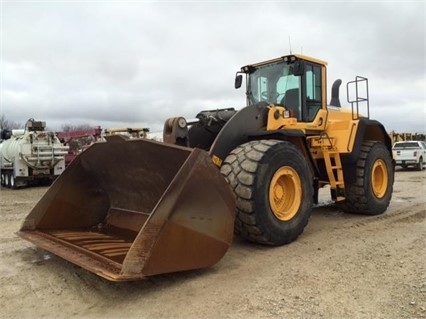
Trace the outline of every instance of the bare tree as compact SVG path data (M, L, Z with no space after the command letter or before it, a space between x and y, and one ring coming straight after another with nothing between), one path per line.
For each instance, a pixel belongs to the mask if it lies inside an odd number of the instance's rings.
M75 131L84 130L92 128L90 125L86 124L76 125L68 124L64 124L61 126L61 130L64 132L68 132Z
M0 119L0 129L3 130L10 130L15 129L24 128L24 125L14 121L8 120L4 114L1 114Z
M23 128L24 126L16 122L8 120L4 114L0 114L0 142L2 141L10 138L12 134L12 130L14 129Z

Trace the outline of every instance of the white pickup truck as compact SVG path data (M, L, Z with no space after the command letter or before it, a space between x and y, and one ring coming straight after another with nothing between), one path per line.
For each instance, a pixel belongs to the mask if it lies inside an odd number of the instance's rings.
M397 166L401 166L405 169L409 166L414 166L420 171L424 169L424 163L426 159L426 143L422 141L403 141L394 143L393 148L393 155Z

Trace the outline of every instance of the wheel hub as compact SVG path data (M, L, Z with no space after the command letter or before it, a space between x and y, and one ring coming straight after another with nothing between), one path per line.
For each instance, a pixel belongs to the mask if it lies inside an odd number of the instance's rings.
M388 185L388 179L386 163L381 159L378 159L374 164L372 170L372 177L371 179L372 183L372 187L374 195L378 198L383 198L385 195Z
M300 178L297 172L293 168L285 166L278 169L273 176L270 184L269 193L269 201L272 212L280 221L287 221L294 217L297 213L301 204L302 191Z

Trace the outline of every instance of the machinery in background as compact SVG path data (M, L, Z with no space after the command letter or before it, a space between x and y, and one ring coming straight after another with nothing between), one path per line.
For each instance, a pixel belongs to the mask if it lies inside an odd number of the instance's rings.
M408 141L426 141L426 134L422 133L409 133L405 132L403 133L392 131L389 134L393 145L395 142Z
M67 166L73 161L75 157L83 151L89 146L102 138L102 130L100 126L96 126L98 127L70 131L56 132L59 139L64 145L68 145L69 147L68 153L65 156L65 165Z
M69 146L68 154L65 155L65 162L67 166L74 160L76 156L85 150L95 142L105 142L105 139L111 136L119 134L126 138L147 138L148 128L112 128L103 130L99 125L98 127L76 130L71 131L55 132L62 143Z
M131 138L147 138L148 136L149 128L108 128L110 129L105 129L105 136L110 136L119 134L126 137Z
M2 132L2 137L6 137L0 145L0 167L1 185L10 188L14 189L27 186L31 184L49 184L63 172L65 168L65 157L68 152L68 146L63 145L56 134L53 132L45 130L46 123L42 121L37 121L31 119L26 122L25 129L19 129L8 132Z

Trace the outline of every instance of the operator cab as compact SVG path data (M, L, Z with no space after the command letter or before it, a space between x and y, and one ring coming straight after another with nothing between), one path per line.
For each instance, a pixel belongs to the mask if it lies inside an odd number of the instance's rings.
M235 80L235 87L238 88L242 85L242 74L246 74L246 85L247 105L253 105L260 102L264 102L278 106L283 106L290 111L291 116L296 118L298 122L313 122L317 113L323 106L325 109L325 86L321 83L325 83L325 70L326 62L299 55L289 55L272 60L242 67Z

